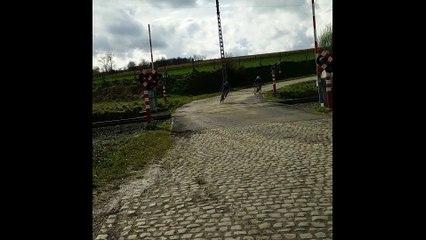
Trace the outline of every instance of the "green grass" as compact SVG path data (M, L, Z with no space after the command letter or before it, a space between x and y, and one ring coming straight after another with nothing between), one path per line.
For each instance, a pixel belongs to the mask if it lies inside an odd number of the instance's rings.
M133 112L137 112L145 108L145 104L142 98L140 100L118 101L98 102L92 104L92 114L107 114L112 112L116 113L117 112L129 113ZM185 96L170 94L167 98L167 103L164 103L163 97L157 97L157 106L162 108L166 108L167 112L171 113L175 111L179 107L183 106L185 104L193 101L210 97L218 96L220 93L211 93L209 94L205 94L193 96Z
M307 82L303 82L294 84L279 88L276 92L276 96L273 95L273 91L272 90L264 92L263 97L266 101L275 101L279 99L283 100L284 99L293 99L302 98L317 97L318 95L318 89L316 86L315 81L309 81Z
M238 57L227 59L227 60L232 62L236 67L244 67L246 68L262 66L275 64L280 61L302 61L314 59L314 51L307 53L305 52L299 52L284 54L282 54L281 59L276 53L263 56L254 57L248 58L244 57ZM168 75L179 75L191 73L193 69L191 63L174 66L169 66L165 68L164 67L160 68L160 71L164 72L167 70ZM211 61L195 63L195 69L198 71L202 71L211 72L220 69L221 65L220 61L216 59L215 63L211 62Z
M281 58L279 55L280 53L261 54L257 55L227 58L227 60L231 61L238 67L247 67L245 68L269 65L276 63L280 61L302 61L314 59L315 55L313 49L312 51L308 49L309 50L303 50L288 52L281 52ZM181 75L187 74L193 72L193 67L192 63L187 63L185 64L175 65L163 67L159 67L159 72L164 74L167 70L167 74L172 76ZM195 62L195 69L198 71L203 71L210 72L218 70L221 66L220 59L215 59L214 62L210 60ZM134 79L134 71L124 72L105 76L105 81L108 82L114 81L118 81L122 79ZM98 76L99 77L93 77L92 82L94 88L102 84L102 77ZM136 70L136 75L140 74Z
M94 103L92 104L93 108L92 107L92 112L96 113L101 112L106 112L110 111L115 112L126 111L135 109L144 108L144 103L142 99L141 99L137 101L136 100L130 101L116 101L104 102Z
M139 170L143 169L146 165L158 162L172 145L172 139L168 130L171 124L167 122L156 126L154 131L145 131L137 135L131 135L111 142L94 144L93 147L93 155L92 159L93 163L93 187L104 190L110 186L114 186L116 182L131 175L131 171Z
M113 101L94 103L92 105L92 122L105 121L114 120L118 119L127 118L137 117L141 116L139 112L145 108L145 103L141 100L121 101Z
M319 102L318 104L317 102L317 105L316 105L314 110L321 113L330 113L331 111L330 109L326 107L322 107Z
M92 154L93 168L93 188L103 191L116 188L121 180L131 175L131 170L141 170L149 164L157 163L172 145L172 139L170 135L170 131L171 119L160 123L147 125L144 131L138 135L132 135L107 143L101 143L93 144ZM108 112L120 111L137 106L142 106L142 100L140 101L125 101L97 103L93 104L93 112L99 112L103 111ZM172 95L168 97L167 111L171 113L185 104L193 101L210 97L218 96L219 92L212 94L206 94L194 96L186 96ZM158 99L159 102L164 100Z
M305 98L318 96L318 89L316 86L315 81L308 81L310 82L305 82L294 84L281 88L277 90L277 97L283 99L288 99Z
M138 71L134 73L133 71L127 71L125 72L117 73L105 76L105 80L103 81L108 82L121 81L125 79L132 80L138 79L139 73ZM93 88L95 88L101 85L102 85L103 78L101 76L97 76L92 78L92 84ZM134 74L136 74L136 78L135 76Z
M316 86L315 81L310 81L306 82L298 83L290 85L277 89L277 93L275 97L272 90L267 91L263 93L263 100L270 102L275 102L279 100L290 99L304 98L311 97L318 97L318 89ZM317 102L311 105L303 107L305 111L319 113L329 114L333 111L325 107L323 107Z

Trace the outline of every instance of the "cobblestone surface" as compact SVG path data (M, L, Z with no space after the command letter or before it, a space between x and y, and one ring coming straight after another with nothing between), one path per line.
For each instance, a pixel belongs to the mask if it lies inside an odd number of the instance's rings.
M176 134L174 147L168 151L160 164L155 167L157 174L151 180L154 184L123 194L119 199L117 210L109 214L94 233L94 239L122 240L139 239L200 239L242 240L277 239L332 239L332 121L330 117L319 119L285 122L269 122L254 124L242 121L240 125L227 128L214 128ZM135 181L133 189L138 189Z

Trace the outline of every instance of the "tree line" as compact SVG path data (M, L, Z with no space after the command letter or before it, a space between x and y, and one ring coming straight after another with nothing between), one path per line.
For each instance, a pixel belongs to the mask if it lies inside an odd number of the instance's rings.
M93 74L96 75L103 73L111 74L126 71L134 71L139 69L140 67L149 68L151 67L151 63L143 59L137 64L133 61L129 61L127 65L127 69L123 70L118 70L114 69L115 64L114 63L114 57L111 52L107 52L105 55L98 58L98 62L99 62L101 67L93 67ZM162 67L166 66L173 65L183 64L206 59L206 57L202 55L196 55L187 58L183 57L171 58L167 59L164 57L155 61L154 62L154 66L158 67Z

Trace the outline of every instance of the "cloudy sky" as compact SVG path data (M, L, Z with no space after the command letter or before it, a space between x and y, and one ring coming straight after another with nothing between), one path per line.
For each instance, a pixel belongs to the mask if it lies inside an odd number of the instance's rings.
M215 0L93 0L93 67L100 66L98 59L108 52L112 52L115 65L114 69L126 69L129 62L134 61L137 65L144 59L149 62L150 56L148 29L150 23L154 59L182 57L203 56L208 59L220 57L219 40ZM236 56L303 49L314 47L314 38L311 0L219 0L221 21L225 53ZM318 37L327 24L332 24L332 0L315 0L316 29Z

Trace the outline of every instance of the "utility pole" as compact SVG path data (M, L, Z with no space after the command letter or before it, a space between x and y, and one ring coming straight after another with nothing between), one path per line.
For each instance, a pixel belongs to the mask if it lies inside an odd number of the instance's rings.
M315 63L318 56L318 46L317 39L316 26L315 13L315 9L314 0L310 0L312 1L312 8L313 22L314 38L315 56ZM318 64L317 62L315 67L316 69L316 75L317 79L316 84L318 88L319 102L321 106L324 106L322 91L321 87L321 73L319 73L318 68Z
M222 32L220 16L219 5L219 0L216 0L217 17L218 23L219 42L220 46L221 62L222 67L222 71L223 83L227 81L227 74L225 60L224 48Z
M149 40L150 51L151 57L151 65L153 71L154 69L153 56L152 49L151 34L150 24L148 24Z

